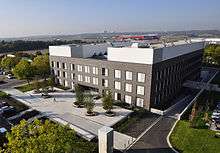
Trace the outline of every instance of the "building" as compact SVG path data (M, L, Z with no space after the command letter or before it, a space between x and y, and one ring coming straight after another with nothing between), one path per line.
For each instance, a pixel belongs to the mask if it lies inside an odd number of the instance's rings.
M193 80L200 77L200 71L204 46L204 42L193 42L181 41L167 44L147 44L135 43L129 46L122 47L121 45L114 46L114 44L105 43L105 44L70 45L60 46L49 46L50 61L52 72L57 78L62 85L74 88L75 83L90 89L97 91L101 94L105 89L109 89L112 91L114 99L133 105L146 108L145 109L155 108L163 110L169 106L169 101L171 101L181 89L182 85L185 80Z

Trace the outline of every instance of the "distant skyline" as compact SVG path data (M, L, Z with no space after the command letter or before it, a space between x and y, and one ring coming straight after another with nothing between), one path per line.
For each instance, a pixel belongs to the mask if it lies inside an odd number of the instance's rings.
M0 38L29 36L38 35L67 35L83 33L99 33L104 31L127 32L132 31L132 32L165 31L197 30L204 30L213 29L220 30L220 8L219 10L220 0L141 0L1 0L0 11Z

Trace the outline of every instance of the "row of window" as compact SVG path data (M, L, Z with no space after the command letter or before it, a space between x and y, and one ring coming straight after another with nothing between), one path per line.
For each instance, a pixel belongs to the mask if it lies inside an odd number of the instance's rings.
M145 90L144 86L139 86L138 84L137 89L137 94L142 95L144 95ZM125 84L125 90L126 92L130 92L131 94L132 90L132 84L126 83ZM121 82L117 81L115 81L114 84L114 88L117 90L121 90ZM104 87L108 87L108 80L106 79L102 79L102 86ZM98 85L98 78L96 77L92 77L92 84L97 85ZM91 83L91 77L87 76L86 75L84 81L87 83ZM78 76L77 74L78 81L81 82L83 81L83 76L79 74Z
M143 107L144 105L144 99L142 98L136 98L136 106ZM128 95L125 95L124 97L124 101L129 104L132 104L132 96ZM115 93L115 97L114 95L115 99L114 97L115 100L121 100L119 101L123 100L121 98L121 94L119 93Z
M146 77L144 73L137 73L137 81L143 83L145 82L145 77ZM131 81L133 80L133 72L129 71L126 71L125 74L125 79ZM118 79L121 79L122 75L122 74L121 70L114 70L114 77ZM99 74L99 70L98 67L92 67L92 74L97 75ZM102 75L104 76L108 76L108 69L106 68L102 68ZM91 71L90 66L84 66L84 72L87 73L91 73ZM77 71L79 72L83 72L83 66L81 65L77 65ZM66 63L62 63L62 67L63 69L67 69L67 65ZM75 70L75 66L74 64L70 64L71 70ZM60 64L61 63L57 62L57 68L60 68ZM56 62L52 62L52 67L54 67L54 63Z

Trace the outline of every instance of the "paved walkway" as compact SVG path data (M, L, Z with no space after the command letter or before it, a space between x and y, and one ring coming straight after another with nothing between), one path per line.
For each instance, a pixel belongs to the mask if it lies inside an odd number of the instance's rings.
M72 105L75 100L75 94L71 92L62 91L51 93L52 97L53 98L43 99L40 94L34 94L31 92L24 93L16 89L4 89L4 92L9 93L14 99L18 100L32 108L38 110L51 119L64 125L68 124L73 129L81 136L89 141L98 136L98 129L104 126L112 126L131 113L131 111L119 107L115 107L114 111L117 115L114 117L108 117L104 115L105 110L102 107L100 99L96 101L96 106L94 110L99 113L97 116L90 117L85 115L86 109L84 108L74 108ZM118 132L114 132L114 148L119 150L123 150L131 144L135 139L130 136ZM55 97L55 102L54 100Z

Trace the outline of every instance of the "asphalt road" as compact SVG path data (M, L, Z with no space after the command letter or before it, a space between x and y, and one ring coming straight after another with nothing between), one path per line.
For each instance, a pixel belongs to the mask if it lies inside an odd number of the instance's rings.
M194 96L193 95L189 95L189 97L183 101L178 105L171 111L166 115L164 116L162 116L161 120L158 122L137 141L127 152L128 153L174 153L174 152L169 146L166 140L167 136L172 128L172 127L177 119L176 116L177 118L176 114L180 114L191 101L192 100Z
M4 81L6 83L0 84L0 89L12 88L12 87L22 84L26 83L26 81L24 80L10 79L5 78ZM4 77L5 76L1 76L0 78Z

